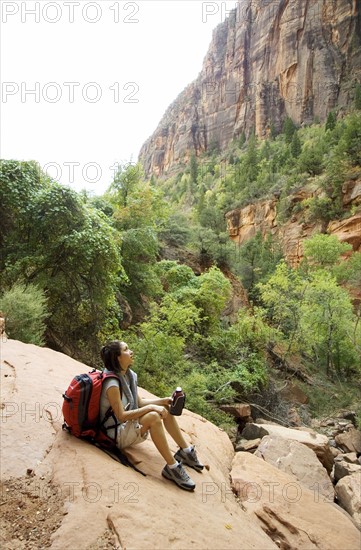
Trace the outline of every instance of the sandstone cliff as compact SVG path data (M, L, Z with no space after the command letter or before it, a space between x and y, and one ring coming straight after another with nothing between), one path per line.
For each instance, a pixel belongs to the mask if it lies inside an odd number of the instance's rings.
M352 245L354 251L361 251L361 212L356 213L345 219L338 221L331 221L325 228L320 221L310 222L304 221L307 216L307 209L301 210L294 214L284 223L278 223L277 216L280 201L276 198L259 201L240 209L236 209L226 214L228 231L231 239L240 245L256 235L259 230L264 237L268 234L274 235L280 242L285 256L290 265L297 268L303 256L303 241L324 229L328 234L336 235L341 242L347 242ZM343 189L343 203L346 206L361 204L361 180L345 182ZM289 200L291 207L314 195L314 193L302 190L290 196ZM315 194L319 194L318 190Z
M169 172L177 163L188 160L192 152L199 154L216 144L222 151L233 138L238 136L244 131L247 136L254 128L258 137L267 136L272 125L279 130L287 114L298 124L310 123L317 117L323 121L330 110L336 106L346 106L351 100L350 94L354 81L361 78L361 8L358 0L241 0L230 16L215 29L211 43L198 78L185 89L167 110L154 133L141 148L140 157L147 176L154 174L158 176Z

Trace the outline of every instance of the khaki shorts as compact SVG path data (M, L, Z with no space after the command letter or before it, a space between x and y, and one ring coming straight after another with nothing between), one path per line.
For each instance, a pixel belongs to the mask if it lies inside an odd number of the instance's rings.
M120 425L117 437L117 446L121 449L135 445L141 443L147 439L148 435L148 431L141 435L141 426L138 421L134 420L130 420Z

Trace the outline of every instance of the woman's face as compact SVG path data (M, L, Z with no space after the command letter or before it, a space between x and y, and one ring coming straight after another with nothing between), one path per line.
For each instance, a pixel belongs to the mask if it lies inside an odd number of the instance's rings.
M121 349L121 353L119 357L118 355L118 360L121 370L126 371L133 362L133 351L129 349L128 345L124 342L121 342L120 345Z

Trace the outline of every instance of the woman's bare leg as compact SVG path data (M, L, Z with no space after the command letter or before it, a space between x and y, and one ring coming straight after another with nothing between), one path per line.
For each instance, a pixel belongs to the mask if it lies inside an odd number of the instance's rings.
M164 429L163 425L162 420L157 412L153 411L147 413L140 418L139 421L142 426L141 433L143 436L145 432L149 430L151 434L152 439L157 449L160 453L168 465L176 464L176 462L169 448Z
M183 436L180 429L176 419L175 416L174 416L169 413L166 418L163 419L164 425L167 431L180 448L184 448L188 447L188 445Z

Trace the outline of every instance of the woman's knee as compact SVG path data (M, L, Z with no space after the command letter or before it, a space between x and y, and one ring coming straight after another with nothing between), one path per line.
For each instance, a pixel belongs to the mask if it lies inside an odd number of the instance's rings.
M159 414L155 411L151 411L143 415L140 419L140 423L144 426L150 427L158 423L161 423L161 418Z

